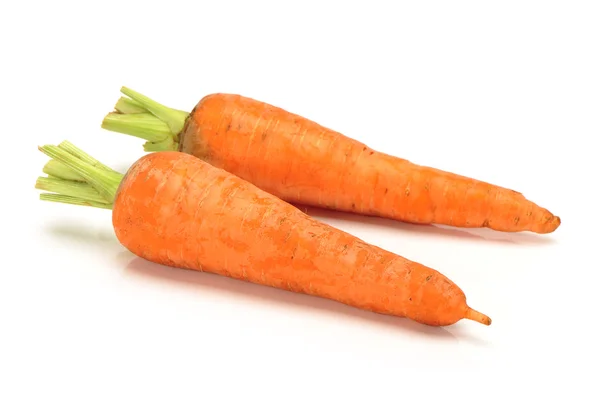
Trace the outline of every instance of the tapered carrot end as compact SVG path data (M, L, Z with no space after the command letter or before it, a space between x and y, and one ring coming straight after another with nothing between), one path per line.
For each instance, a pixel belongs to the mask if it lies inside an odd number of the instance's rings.
M481 323L488 326L491 325L491 318L486 315L475 310L471 308L468 308L465 315L465 318L468 319Z
M559 216L554 216L550 221L548 224L549 226L549 232L547 233L554 232L561 224L561 220Z
M554 215L548 211L544 209L544 215L542 219L539 223L534 224L531 230L536 233L542 234L546 234L554 232L561 224L561 220L559 216Z

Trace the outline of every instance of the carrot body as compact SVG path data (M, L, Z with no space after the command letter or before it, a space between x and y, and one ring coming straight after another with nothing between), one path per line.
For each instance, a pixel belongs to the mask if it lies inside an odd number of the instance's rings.
M459 227L485 227L506 232L529 231L539 233L551 233L560 225L560 219L515 191L470 178L413 163L372 149L364 144L295 114L260 101L234 94L212 94L203 98L192 111L179 137L179 150L192 155L228 171L289 202L423 224L441 224Z
M125 175L118 189L113 206L113 224L118 240L134 254L156 263L208 272L287 290L327 298L370 311L404 317L429 325L450 325L464 317L486 324L492 323L489 318L469 308L462 290L442 274L432 269L365 242L356 237L314 219L289 204L234 175L187 154L169 151L149 154L138 160Z

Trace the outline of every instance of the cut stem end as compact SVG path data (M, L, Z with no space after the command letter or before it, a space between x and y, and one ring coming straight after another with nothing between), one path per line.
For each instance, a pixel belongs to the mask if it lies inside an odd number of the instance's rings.
M101 127L107 130L135 136L147 140L144 146L145 152L166 151L177 151L179 135L184 128L186 121L190 114L187 112L171 108L157 102L144 95L126 87L122 87L120 92L124 95L117 102L114 110L106 115L102 122Z
M67 141L63 141L58 146L52 145L39 146L38 149L51 158L52 164L46 163L45 170L55 174L50 174L46 177L37 177L35 188L41 190L49 192L40 194L40 200L110 209L114 200L118 187L124 175L108 167ZM68 179L72 177L77 179Z
M177 151L179 135L184 128L186 121L190 113L168 107L153 100L144 95L126 87L122 87L120 92L124 95L116 103L115 110L107 114L102 122L101 127L107 130L126 134L147 140L143 148L146 152L169 151Z

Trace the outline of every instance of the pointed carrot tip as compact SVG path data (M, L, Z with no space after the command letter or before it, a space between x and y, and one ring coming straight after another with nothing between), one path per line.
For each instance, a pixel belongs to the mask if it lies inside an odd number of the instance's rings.
M549 219L546 224L546 229L544 229L544 233L551 233L555 231L561 224L561 218L558 216L551 216L553 217Z
M544 218L544 219L535 224L531 230L532 232L542 234L547 234L556 231L562 222L560 217L552 214L548 210Z
M473 309L469 307L466 312L465 317L467 319L469 319L478 322L487 326L491 325L491 318L484 314Z

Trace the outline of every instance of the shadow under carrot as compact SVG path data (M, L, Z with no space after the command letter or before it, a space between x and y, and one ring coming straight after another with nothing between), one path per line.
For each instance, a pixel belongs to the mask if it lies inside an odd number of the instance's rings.
M433 340L452 341L463 341L477 345L484 345L488 343L470 335L459 326L443 327L429 326L417 323L406 318L402 318L375 313L348 306L341 303L326 299L254 284L209 273L170 267L150 262L136 256L124 248L116 239L110 229L98 229L82 226L75 223L68 223L62 222L47 224L43 229L51 234L71 240L75 240L83 244L106 250L108 245L111 251L115 253L116 262L125 275L132 275L139 277L169 282L175 285L201 290L220 291L230 295L253 299L262 302L281 304L290 307L304 309L312 309L319 313L336 314L343 318L356 319L368 323L382 326L400 331L407 334L425 335Z
M228 296L237 296L263 302L281 304L288 308L310 309L320 313L334 314L344 318L355 319L370 323L400 330L409 334L424 335L436 340L458 341L454 334L443 327L431 326L420 324L409 319L385 315L359 309L331 300L299 293L295 293L276 288L259 285L215 274L165 266L147 261L138 257L133 257L124 269L124 274L130 274L140 277L170 282L178 286L192 287L196 290L225 292Z

